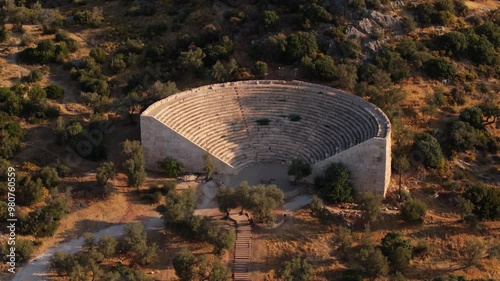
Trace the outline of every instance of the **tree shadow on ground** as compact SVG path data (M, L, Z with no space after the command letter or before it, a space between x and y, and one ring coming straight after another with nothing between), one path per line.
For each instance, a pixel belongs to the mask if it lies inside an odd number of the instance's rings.
M112 226L119 225L116 223L112 223L103 221L95 220L91 220L86 219L76 222L75 225L71 229L67 229L57 236L63 238L63 242L67 242L76 239L80 238L83 233L88 232L94 233Z

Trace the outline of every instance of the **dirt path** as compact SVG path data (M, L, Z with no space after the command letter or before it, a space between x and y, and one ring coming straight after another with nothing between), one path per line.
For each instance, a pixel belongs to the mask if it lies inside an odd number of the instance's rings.
M23 267L15 276L11 281L34 281L49 280L51 276L47 273L49 266L50 258L58 251L62 251L68 253L75 253L81 250L81 247L83 243L83 237L61 244L47 250L33 259L30 263ZM95 233L94 236L98 238L105 234L113 236L119 236L123 234L125 223L107 228ZM160 217L153 218L143 221L144 225L146 231L151 231L158 230L163 228L163 223Z

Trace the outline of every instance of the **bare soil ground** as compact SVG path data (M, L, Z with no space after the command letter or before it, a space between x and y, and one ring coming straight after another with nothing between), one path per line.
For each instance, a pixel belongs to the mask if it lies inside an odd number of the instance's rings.
M495 280L500 279L499 260L483 258L479 266L467 268L463 266L463 259L462 252L465 240L474 237L481 237L489 246L497 244L500 240L500 224L493 222L483 224L480 231L468 230L464 225L457 222L459 218L456 214L436 212L431 210L422 226L409 226L399 220L396 214L385 214L382 220L372 227L372 237L378 244L388 231L400 231L415 245L425 244L431 248L425 255L414 258L409 270L405 274L407 280L418 280L429 279L444 274L455 274L468 276L468 278L491 278ZM332 242L337 225L333 223L321 223L318 219L311 216L309 210L304 209L297 212L279 228L272 230L260 230L254 235L253 250L252 276L252 280L274 280L275 270L280 267L281 263L294 257L307 258L314 268L313 280L341 280L341 271L354 265L344 261L342 255ZM362 229L354 229L354 237L360 237Z

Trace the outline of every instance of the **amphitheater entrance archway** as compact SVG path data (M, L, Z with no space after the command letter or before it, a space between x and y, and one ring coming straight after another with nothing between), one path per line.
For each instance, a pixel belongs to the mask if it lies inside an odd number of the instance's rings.
M238 173L234 175L228 175L229 178L227 182L229 186L238 187L241 182L246 181L252 186L262 184L268 185L269 184L274 184L278 186L282 191L286 193L298 188L291 183L287 174L288 169L287 165L266 163L262 163L249 166L244 168Z

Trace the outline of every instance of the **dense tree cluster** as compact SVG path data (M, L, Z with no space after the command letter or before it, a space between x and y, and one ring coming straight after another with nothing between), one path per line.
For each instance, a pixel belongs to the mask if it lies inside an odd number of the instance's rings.
M125 231L124 236L120 238L116 238L105 234L97 240L91 233L84 233L84 243L81 251L74 254L70 254L58 251L50 258L50 267L59 277L66 277L70 280L85 280L90 277L95 280L103 280L116 281L120 280L133 281L152 281L153 279L141 271L122 265L116 265L106 262L116 258L131 260L131 265L146 265L153 261L156 255L157 249L156 244L149 242L145 232L141 223L131 223L125 226Z
M86 125L75 119L68 119L58 118L55 126L53 130L58 144L67 145L73 149L80 157L96 161L106 157L106 150L105 143L106 129L101 120L92 121Z
M495 48L500 46L499 40L500 36L500 25L499 25L489 21L481 25L474 27L464 28L441 35L434 38L434 49L442 50L456 58L466 58L477 64L492 65L497 65L499 63L498 53Z
M450 24L453 20L455 15L459 16L463 16L468 13L468 9L464 2L465 1L440 0L433 3L427 2L420 4L416 5L413 11L418 21L424 26L432 24L439 25L446 25Z
M489 186L483 185L475 185L467 188L463 195L464 199L471 203L471 208L473 208L469 211L480 219L489 220L494 220L500 218L500 189Z
M75 24L88 26L93 27L99 27L104 19L102 9L95 7L92 11L90 10L85 10L76 12L73 16L73 21L74 19Z
M297 280L308 281L312 279L313 273L313 269L312 265L307 262L307 260L297 257L287 261L283 262L280 269L276 272L276 276L284 280Z
M25 134L25 130L21 128L18 122L13 122L9 121L9 117L5 116L3 112L0 112L0 139L2 143L0 147L0 158L9 159L13 157L20 149L20 145L21 141Z
M166 227L180 233L185 237L193 239L207 242L213 245L215 253L220 253L233 247L236 237L234 229L224 229L208 217L203 217L194 215L195 204L194 199L194 189L189 189L178 194L174 189L169 189L165 197L165 204L158 207L157 210L162 216Z
M142 52L144 47L142 43L132 40L128 40L123 46L119 47L115 54L111 58L109 65L111 69L115 74L123 71L129 67L135 66L140 63L139 57ZM101 61L103 61L102 56L97 49L92 55L97 58Z
M409 240L405 240L402 234L398 232L388 232L381 242L381 249L383 254L388 257L391 266L395 270L402 272L406 270L410 263L412 256L413 247Z
M71 68L71 77L79 81L80 85L82 91L86 93L95 93L102 97L107 97L110 91L108 82L108 78L102 73L102 67L94 58L90 57L86 57L80 61L77 65Z
M361 236L357 246L353 246L352 234L349 229L340 227L336 233L332 242L338 245L337 249L343 252L344 258L357 265L343 274L346 278L345 280L363 280L363 277L372 279L385 277L391 272L395 273L395 276L399 276L405 279L403 273L407 270L413 257L414 248L409 240L404 239L403 235L398 232L388 232L378 246L374 240L368 226Z
M240 207L250 211L256 222L271 223L275 222L275 216L273 212L277 207L283 203L284 199L284 192L275 185L271 185L265 186L266 185L249 186L247 182L242 182L238 188L221 188L216 197L218 202L220 211L226 213L233 209Z
M182 281L200 280L221 281L226 281L229 277L229 270L218 258L212 259L207 255L196 255L186 249L182 249L174 258L173 262L173 266L177 276Z
M29 64L46 64L54 62L64 62L67 57L69 56L70 50L67 44L63 41L56 45L53 40L47 39L39 42L35 48L28 48L24 50L18 54L18 58L21 62Z
M448 122L444 129L436 131L436 133L446 137L440 139L442 148L449 154L458 151L465 151L473 149L477 149L484 152L495 153L499 150L500 146L497 139L484 126L489 117L482 112L481 108L475 107L469 107L462 110L459 116L459 120ZM497 108L493 103L492 108Z
M21 239L17 238L15 243L16 249L16 263L20 265L24 264L30 260L35 249L35 246L33 241L25 239ZM4 256L11 254L10 247L7 243L3 243L0 247L0 253Z
M36 237L47 237L53 235L59 226L59 222L68 211L72 203L70 191L69 188L65 193L57 194L56 196L49 198L44 206L38 207L31 211L27 216L20 219L20 233L26 235L32 235Z
M48 104L46 100L47 94L45 90L38 84L35 84L30 87L19 84L16 84L9 88L0 88L0 109L4 112L12 116L17 116L26 118L28 121L35 122L38 120L51 119L57 118L59 115L59 110L58 108ZM5 118L6 121L9 118Z
M391 77L389 73L379 69L373 64L366 64L361 66L358 71L361 82L356 85L355 92L358 96L366 97L373 103L385 111L390 116L394 115L397 110L397 106L406 98L406 92L392 83Z

